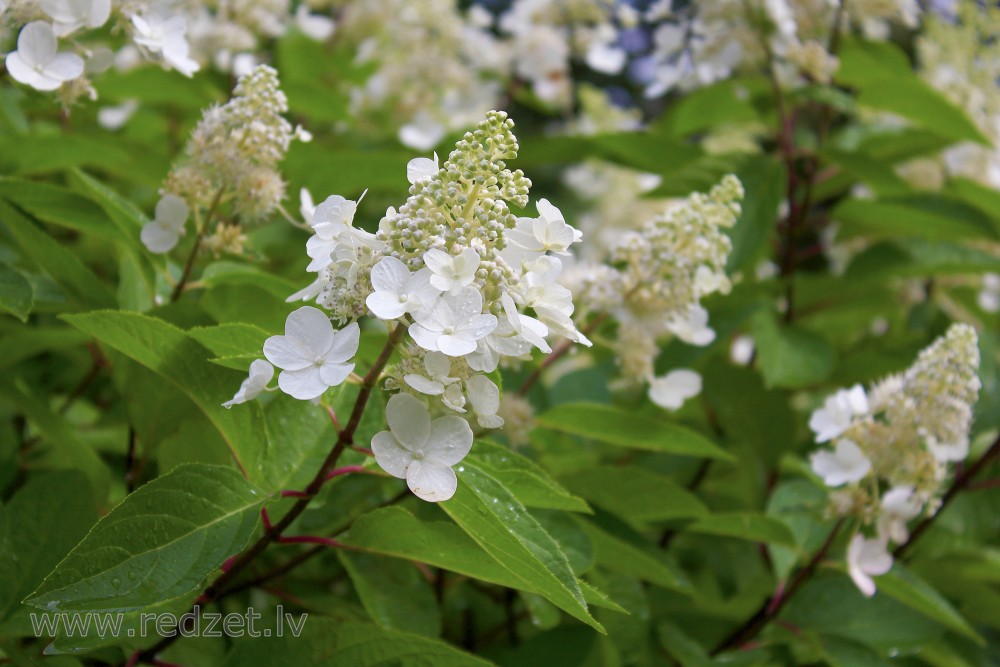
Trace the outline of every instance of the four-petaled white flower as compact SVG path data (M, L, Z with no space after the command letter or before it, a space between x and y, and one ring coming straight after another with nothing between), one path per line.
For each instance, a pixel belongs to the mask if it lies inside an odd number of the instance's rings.
M881 500L881 511L878 521L878 530L881 537L889 539L898 544L905 544L909 538L907 522L919 515L923 508L923 502L912 486L901 486L892 488L884 493Z
M421 308L430 307L442 292L431 284L431 271L425 267L414 273L410 272L402 261L390 256L385 256L371 270L371 282L375 291L366 298L366 304L375 316L384 320L394 320L409 312L414 312Z
M450 500L457 488L457 477L451 466L458 464L470 451L473 441L473 433L468 423L460 417L446 416L431 421L427 407L413 396L404 393L391 396L386 407L386 419L390 430L380 432L372 439L371 448L380 467L391 475L406 480L411 491L421 499L431 502Z
M308 221L315 233L307 242L307 254L312 259L306 271L316 272L328 267L334 262L333 253L344 240L345 235L350 235L354 231L353 220L358 204L364 196L363 193L358 201L349 200L339 195L332 195L315 207Z
M407 179L413 185L430 180L439 170L439 158L435 151L433 159L420 157L411 159L407 165Z
M535 204L540 217L534 219L526 218L519 218L515 229L508 233L512 243L530 252L537 253L551 252L557 254L566 255L570 254L568 249L571 244L578 241L582 238L582 232L567 224L561 212L546 199L541 199Z
M825 451L814 452L811 457L811 465L814 472L822 478L827 486L837 487L847 483L857 482L866 476L871 468L871 463L856 443L847 439L841 439L837 441L833 452Z
M140 236L142 242L150 252L161 254L166 253L175 247L180 237L183 233L189 210L187 203L181 198L171 194L167 194L162 197L157 204L153 221L143 226Z
M828 441L838 436L848 429L854 417L866 414L869 409L868 401L864 389L860 384L848 389L840 390L825 400L823 407L816 410L811 416L809 423L810 428L816 433L816 441L820 443Z
M702 378L697 372L687 369L676 369L661 377L654 377L650 382L648 393L650 400L657 405L672 411L680 408L686 400L699 394L702 389Z
M493 314L482 314L483 300L479 290L469 287L456 294L445 294L430 307L421 309L413 314L415 321L409 328L409 334L420 347L430 351L439 351L449 356L457 357L469 354L477 349L477 341L491 333L497 327L497 319Z
M274 367L266 361L258 359L253 361L249 369L248 378L244 380L239 389L232 399L221 405L227 409L237 404L241 404L254 399L266 389L274 374Z
M40 91L49 91L56 90L65 82L81 76L84 72L84 61L78 55L70 53L58 53L56 37L52 27L44 21L36 21L26 24L19 34L17 42L17 49L6 56L5 63L7 70L16 81L30 86Z
M182 16L165 17L153 14L143 18L137 14L132 16L132 22L135 29L134 41L152 53L159 53L167 65L189 77L200 68L198 63L189 57L189 45L186 38L186 19Z
M856 586L865 596L870 597L874 595L876 587L872 577L885 574L891 569L893 562L892 556L888 553L886 542L882 539L868 539L860 534L855 534L850 543L847 552L848 571Z
M285 334L273 336L266 340L263 347L265 357L273 364L284 371L278 377L279 389L297 399L310 400L321 396L328 388L342 383L354 369L354 363L346 363L357 353L360 333L357 322L353 322L340 331L335 331L328 316L317 308L307 306L300 308L288 315L285 325Z
M450 377L451 367L451 358L439 352L427 352L424 357L424 365L427 376L416 374L406 374L403 379L405 383L418 392L429 395L440 395L445 393L445 388L460 381L458 377Z
M430 279L431 284L440 290L454 295L460 292L472 283L480 264L480 257L476 250L467 247L463 249L458 256L453 256L439 249L432 249L426 252L423 258L425 264L433 273Z
M53 31L59 36L65 36L85 26L92 28L97 28L103 25L109 18L111 9L111 0L40 0L41 9L53 20Z

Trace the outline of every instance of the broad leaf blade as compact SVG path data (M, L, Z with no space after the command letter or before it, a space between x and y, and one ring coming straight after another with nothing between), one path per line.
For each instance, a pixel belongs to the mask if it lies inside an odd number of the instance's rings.
M135 611L196 590L228 558L244 547L256 528L259 510L266 497L230 468L200 464L191 464L179 467L140 488L104 517L52 572L26 603L52 611Z

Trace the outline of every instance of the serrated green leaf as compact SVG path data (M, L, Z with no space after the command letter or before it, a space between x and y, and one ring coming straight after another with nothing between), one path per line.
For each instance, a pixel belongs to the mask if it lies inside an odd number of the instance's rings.
M467 459L458 466L459 487L454 497L440 505L467 534L514 575L572 616L603 632L601 625L589 614L581 589L566 557L554 540L503 485Z
M610 406L593 403L570 403L559 405L536 416L536 423L543 428L579 436L612 445L680 455L731 460L731 455L697 432L681 426Z
M99 311L64 317L69 323L129 357L171 382L189 397L216 427L225 440L237 463L251 480L268 490L277 489L272 470L260 464L260 457L267 448L263 419L259 404L253 402L227 410L220 405L234 394L242 379L239 375L218 366L204 363L211 354L185 332L162 320L140 314L111 311Z
M547 472L531 460L508 448L487 441L479 440L470 455L471 459L484 470L503 484L527 507L584 512L590 511L585 501L571 494L561 485L549 476Z
M676 568L663 558L662 554L650 545L630 541L621 536L612 534L588 519L580 517L577 520L590 539L594 549L596 561L600 566L611 571L633 576L668 589L686 591L690 586Z
M708 511L704 504L694 495L666 476L641 467L604 465L596 468L589 468L562 479L566 486L588 500L639 527L648 522L700 517L706 515Z
M233 469L203 464L189 464L177 468L138 489L98 522L82 542L73 549L25 603L51 611L134 611L196 591L225 560L242 549L254 532L265 496Z
M263 343L270 334L263 329L252 324L240 323L224 323L215 326L191 328L187 331L188 335L196 340L218 357L247 356L253 355L257 358L262 357ZM245 371L248 365L244 365L241 369Z

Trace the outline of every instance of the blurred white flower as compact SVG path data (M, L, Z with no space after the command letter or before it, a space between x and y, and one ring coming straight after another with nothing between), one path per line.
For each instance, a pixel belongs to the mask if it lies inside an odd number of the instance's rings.
M881 514L878 520L878 530L881 537L899 544L907 542L909 538L907 522L919 515L923 508L923 500L916 494L911 486L893 487L884 493L881 500Z
M295 21L297 26L301 32L310 38L317 41L326 41L333 34L335 27L335 23L330 17L310 13L308 4L303 3L298 6L295 15Z
M313 223L314 214L317 209L310 192L305 188L300 188L300 213L305 223L312 227Z
M103 25L109 19L111 8L111 0L40 0L39 4L44 12L52 19L54 32L59 36L65 36L85 26L92 28L97 28Z
M460 293L474 280L481 261L480 255L473 248L465 247L457 257L438 249L429 249L423 258L426 266L434 273L430 278L431 284L438 289L453 295Z
M681 340L692 345L705 346L713 342L716 336L715 331L708 326L709 315L706 309L699 304L691 304L684 314L675 314L667 323L667 328Z
M451 499L457 488L457 477L451 467L459 463L470 451L473 441L473 433L465 419L453 416L445 416L431 421L428 410L424 404L409 394L396 394L389 399L386 408L386 419L390 430L380 432L372 439L371 448L380 467L392 476L406 480L411 491L421 499L431 502L439 502Z
M848 428L855 416L865 415L869 410L869 405L864 388L860 385L856 385L849 389L840 390L825 400L823 407L816 410L812 413L809 423L810 428L816 433L816 441L820 443L828 441L838 436Z
M422 309L413 314L415 321L409 328L410 335L419 346L430 351L439 351L449 356L457 357L469 354L476 350L478 340L486 336L497 327L497 319L493 314L482 314L483 299L481 293L470 286L457 294L447 294L438 299L431 307Z
M103 107L98 110L97 119L100 126L107 130L113 131L122 128L128 121L139 107L139 100L132 99L124 101L121 105Z
M596 71L606 74L615 74L620 73L627 61L627 53L622 49L605 43L595 42L588 50L586 54L585 60L588 66Z
M425 267L412 274L401 261L391 256L385 256L371 270L371 283L375 291L366 298L366 304L375 316L384 320L393 320L403 316L407 312L414 312L421 308L431 306L442 292L431 284L431 271Z
M657 405L672 411L680 408L686 400L699 394L702 389L702 378L697 372L687 369L676 369L661 377L654 377L650 382L648 393L650 400Z
M835 444L834 452L820 451L813 453L810 460L813 471L822 478L826 486L837 487L847 483L857 482L866 476L871 469L871 463L856 443L847 439L840 439Z
M153 14L143 18L137 14L132 16L132 22L135 29L134 42L152 53L161 55L166 64L190 78L199 68L199 64L189 57L190 48L186 38L186 19L182 16L165 17Z
M78 55L71 53L58 53L56 37L52 27L43 21L36 21L26 24L19 34L17 42L18 49L6 55L5 63L7 70L16 81L30 86L40 91L52 91L60 87L64 82L75 79L84 73L84 61Z
M239 389L232 399L222 404L222 407L229 408L236 404L242 404L255 398L266 389L274 374L274 367L266 361L258 359L253 361L250 366L248 378L244 380Z
M755 344L752 337L745 335L737 335L732 341L730 349L730 359L733 363L741 366L745 366L749 364L753 358L755 350Z
M181 198L171 194L167 194L162 197L156 205L155 216L153 221L143 226L140 236L142 242L150 252L161 254L166 253L175 247L180 237L184 232L185 223L189 213L188 204Z
M335 331L328 316L317 308L305 306L289 314L285 324L285 334L270 337L264 342L263 350L266 358L283 371L277 380L282 391L300 400L309 400L320 397L329 387L341 384L354 369L354 363L345 363L357 354L360 332L357 322L352 322L340 331Z
M993 313L1000 311L1000 275L993 273L987 273L982 276L981 290L979 291L977 301L979 306L984 312Z
M867 598L874 595L876 587L872 577L885 574L891 569L893 562L892 556L888 553L886 542L880 539L866 539L860 534L856 534L850 542L847 553L847 561L849 574L857 587Z

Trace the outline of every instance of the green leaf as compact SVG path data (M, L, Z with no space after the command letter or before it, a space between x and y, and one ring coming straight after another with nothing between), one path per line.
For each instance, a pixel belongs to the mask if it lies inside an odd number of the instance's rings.
M107 468L91 445L80 438L77 430L62 417L51 410L46 397L39 395L37 391L26 382L20 379L0 385L0 395L10 402L37 430L42 439L52 446L55 455L51 459L57 467L71 467L84 473L90 482L94 492L102 501L107 492L110 476Z
M253 355L260 359L262 355L263 343L270 334L263 329L252 324L238 323L225 323L215 326L195 327L188 330L188 335L219 357L224 357L242 355Z
M772 313L762 310L753 318L752 332L757 348L759 363L766 387L796 388L819 383L832 373L835 360L834 350L823 338L811 332L789 326L779 325Z
M179 467L145 485L127 497L95 526L79 545L61 562L26 603L52 611L134 611L198 590L207 578L227 559L245 546L257 526L259 510L266 498L233 469L202 464L192 464Z
M908 607L938 622L957 633L966 636L982 646L986 645L985 641L938 591L896 561L890 572L877 578L878 590L902 603Z
M905 237L917 237L931 241L952 241L964 239L996 239L998 235L994 224L989 217L978 209L959 200L942 195L923 194L891 199L874 200L848 199L834 208L831 217L841 222L844 236L862 235L868 238Z
M488 441L478 440L469 457L481 468L508 488L525 506L539 508L584 512L591 511L584 500L571 494L534 462L509 448L498 445Z
M51 237L47 232L4 200L0 200L0 220L10 234L14 238L24 255L31 261L34 266L48 274L63 290L71 301L82 307L108 307L114 305L115 301L111 293L90 269L85 266L71 250Z
M89 528L98 518L94 499L86 478L76 471L55 471L32 476L7 505L0 509L0 620L7 618L18 609L22 599L34 590L63 557L83 538Z
M845 275L850 280L885 280L893 277L930 276L994 272L1000 272L1000 258L989 252L957 243L933 242L917 238L904 238L875 244L858 254L851 262Z
M146 315L112 311L100 311L63 317L69 323L138 362L174 384L190 398L220 432L241 469L256 483L268 490L275 490L273 471L260 464L262 453L267 450L264 425L259 404L253 402L227 410L220 405L234 394L242 378L236 373L204 362L211 354L196 341L171 324Z
M911 65L907 56L896 44L888 41L880 42L868 41L851 37L843 39L838 55L839 65L836 75L837 81L856 87L864 86L888 78L913 76Z
M641 467L603 465L599 467L586 469L563 479L567 487L595 504L641 528L644 523L705 516L707 512L705 505L694 495L666 476Z
M759 253L773 234L777 226L778 209L785 196L786 170L781 162L769 156L751 158L737 173L744 187L745 194L738 223L728 230L734 244L727 260L727 272L731 273L748 268L751 263L758 259Z
M758 120L758 114L751 102L751 96L743 81L735 81L729 80L694 90L670 104L661 118L657 121L654 129L665 133L669 136L680 139L696 133L715 128L730 123L746 123Z
M633 541L607 531L590 520L581 517L576 519L589 538L593 547L597 564L611 571L635 577L672 590L687 591L691 587L677 569L655 548L638 540Z
M861 88L858 98L858 104L892 112L910 120L928 130L955 141L970 141L989 146L990 142L969 118L965 111L954 105L939 92L926 83L912 75L905 77L895 77L883 78Z
M551 602L576 618L603 632L601 625L589 615L582 592L566 556L553 539L502 484L467 459L458 466L459 488L454 497L440 505L465 532L513 574Z
M277 297L283 300L300 288L296 283L254 266L226 261L216 261L206 267L199 280L209 287L220 285L252 285L262 288Z
M729 512L712 514L702 518L685 527L684 531L727 537L732 537L745 540L770 544L778 544L795 547L796 541L794 536L787 526L780 520L762 515L749 512Z
M703 436L687 428L611 406L587 403L570 403L557 406L537 416L536 423L542 427L552 430L575 435L612 445L680 455L731 460L732 456Z
M0 264L0 309L13 315L23 322L27 322L27 318L32 309L34 298L34 290L26 278L18 272L8 266Z
M303 616L304 624L301 635L295 637L286 626L282 637L257 638L237 643L223 665L230 667L244 667L248 665L300 665L312 667L427 667L489 667L491 663L463 652L443 642L421 636L357 622Z
M383 627L429 636L439 636L441 629L441 617L433 589L417 568L411 563L368 554L352 553L341 550L336 553L347 572L362 603L374 621Z

